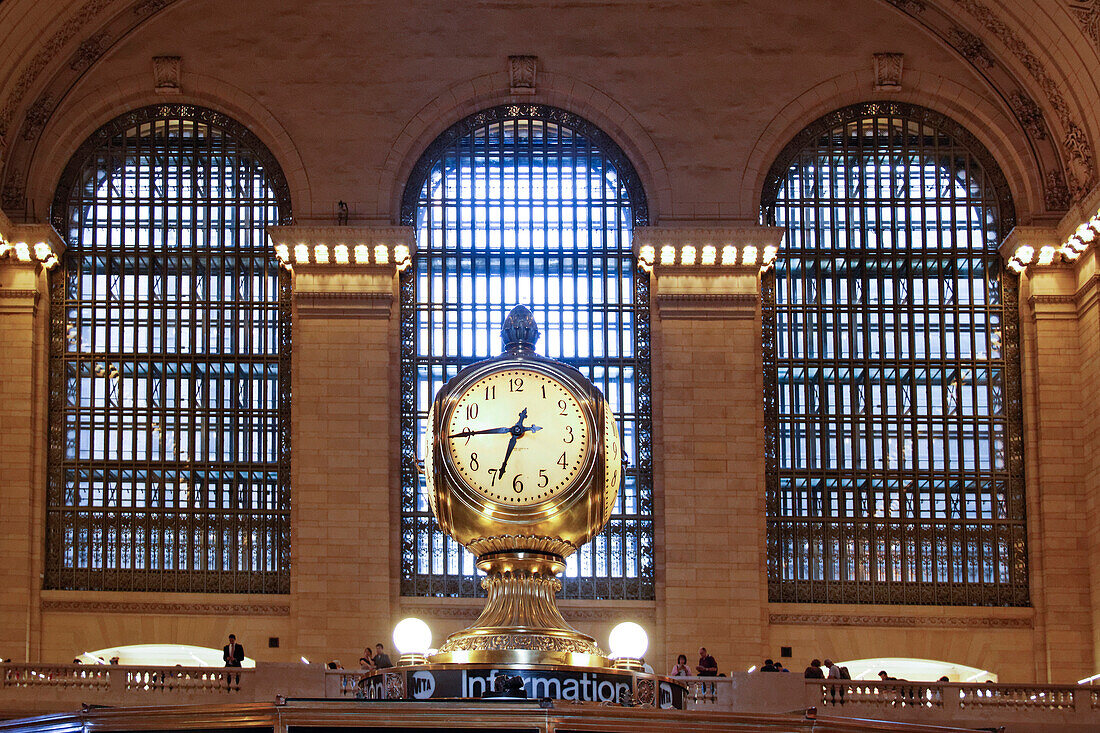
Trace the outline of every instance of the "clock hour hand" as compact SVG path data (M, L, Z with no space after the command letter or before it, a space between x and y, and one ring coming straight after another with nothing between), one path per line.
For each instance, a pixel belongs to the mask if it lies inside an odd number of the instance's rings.
M516 440L528 430L535 429L535 426L527 427L522 425L527 416L527 410L525 407L519 414L518 419L516 424L510 428L511 435L501 467L496 478L501 479L504 475L507 462L515 446Z
M498 472L497 477L498 480L504 476L506 466L508 459L516 444L517 437L514 433L510 438L502 464Z

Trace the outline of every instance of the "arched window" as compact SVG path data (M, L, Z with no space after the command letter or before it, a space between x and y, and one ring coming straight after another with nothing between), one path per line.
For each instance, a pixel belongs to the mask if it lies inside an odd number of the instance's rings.
M988 152L961 126L929 109L877 102L844 108L813 123L786 148L771 170L762 202L765 220L788 230L784 247L764 297L767 528L769 595L771 601L961 605L1028 605L1016 283L1003 269L997 246L1015 221L1006 180Z
M156 106L125 114L99 129L73 156L57 189L51 219L69 245L51 285L50 444L47 507L46 587L64 589L268 593L289 593L289 284L269 251L264 227L290 221L290 201L282 171L261 142L241 125L213 111L189 106Z
M499 331L507 311L518 302L530 306L543 332L539 352L576 366L603 390L618 417L629 467L609 526L568 560L562 596L580 598L652 599L653 593L650 433L648 278L635 265L631 250L631 227L646 222L646 202L638 177L623 153L607 135L576 115L538 105L512 105L485 110L455 124L430 146L412 172L403 200L402 223L417 227L417 251L413 267L404 274L401 285L402 387L402 595L471 596L479 593L472 555L439 530L430 511L423 479L417 474L415 460L425 432L427 412L436 391L462 367L501 352Z

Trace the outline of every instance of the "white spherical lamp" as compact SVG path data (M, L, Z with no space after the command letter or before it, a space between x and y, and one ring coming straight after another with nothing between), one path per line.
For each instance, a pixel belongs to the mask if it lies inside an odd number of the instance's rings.
M426 623L420 619L413 617L409 617L402 620L395 626L393 634L393 641L396 648L401 654L398 665L420 664L426 663L426 653L430 649L432 641L432 632Z
M643 666L641 661L648 647L648 636L645 630L635 622L623 622L613 628L609 637L609 645L614 666L618 668L634 670L642 670Z

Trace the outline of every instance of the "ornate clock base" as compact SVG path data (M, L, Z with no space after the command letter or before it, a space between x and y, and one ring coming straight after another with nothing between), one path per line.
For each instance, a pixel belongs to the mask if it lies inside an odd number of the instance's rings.
M430 661L434 663L557 664L593 667L609 666L608 660L593 638L574 629L565 621L556 605L555 593L562 588L557 576L566 567L561 556L541 553L512 551L480 556L477 567L488 574L481 584L488 594L487 604L477 621L467 629L452 634Z

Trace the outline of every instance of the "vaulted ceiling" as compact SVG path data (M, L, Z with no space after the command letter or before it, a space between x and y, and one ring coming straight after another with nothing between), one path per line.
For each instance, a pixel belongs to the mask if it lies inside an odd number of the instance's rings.
M945 52L968 66L1019 129L1035 161L1043 203L1031 206L1033 216L1055 217L1077 202L1094 203L1092 193L1098 182L1096 145L1100 143L1100 118L1093 112L1100 92L1100 0L822 0L811 7L834 18L855 18L886 11L938 41ZM32 165L40 138L71 101L72 90L122 44L136 42L159 17L195 3L227 16L239 12L238 3L203 0L1 0L0 7L0 168L3 172L3 208L17 218L42 218L42 208L28 213L28 179L34 177ZM603 9L659 15L668 7L686 8L701 19L741 13L746 2L659 0L574 0L564 5L598 12ZM785 15L781 9L774 12L775 23L791 23L790 32L808 53L816 43L813 19ZM468 6L502 14L563 5L545 0L506 2L475 0ZM367 13L404 13L401 4L381 0L358 4ZM330 28L302 28L303 33L316 33L318 54L340 53L326 44ZM157 48L172 45L163 25L158 26ZM270 18L261 10L251 21L262 26ZM573 29L552 28L546 32L566 37ZM295 3L283 3L270 11L273 17ZM884 37L882 51L889 51L894 38ZM206 20L217 27L217 16Z

